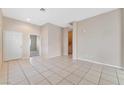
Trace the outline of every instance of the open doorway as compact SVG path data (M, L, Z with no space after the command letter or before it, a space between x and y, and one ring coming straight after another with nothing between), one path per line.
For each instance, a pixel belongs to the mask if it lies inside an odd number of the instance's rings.
M71 56L72 56L73 50L72 52L73 47L72 44L73 40L72 42L73 38L73 34L72 31L69 31L68 34L68 55Z
M38 46L37 42L38 44L38 36L36 35L30 35L30 42L31 40L30 49L30 57L37 56L39 56L39 51Z

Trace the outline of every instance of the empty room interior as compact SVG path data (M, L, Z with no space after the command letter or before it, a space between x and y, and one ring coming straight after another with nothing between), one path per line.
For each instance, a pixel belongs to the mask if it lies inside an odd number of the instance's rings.
M1 8L0 11L0 85L123 85L124 83L124 8Z

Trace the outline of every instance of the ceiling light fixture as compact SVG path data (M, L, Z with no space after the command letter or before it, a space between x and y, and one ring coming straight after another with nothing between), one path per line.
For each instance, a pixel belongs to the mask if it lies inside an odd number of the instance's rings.
M40 11L45 12L47 10L44 8L40 8Z

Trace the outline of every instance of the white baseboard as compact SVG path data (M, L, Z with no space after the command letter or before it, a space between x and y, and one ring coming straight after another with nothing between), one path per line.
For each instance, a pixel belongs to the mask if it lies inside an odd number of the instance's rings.
M100 62L87 59L82 59L78 58L78 60L85 61L92 63L99 64L112 67L120 69L123 69L124 71L124 68L119 66L111 65L112 64L100 63Z

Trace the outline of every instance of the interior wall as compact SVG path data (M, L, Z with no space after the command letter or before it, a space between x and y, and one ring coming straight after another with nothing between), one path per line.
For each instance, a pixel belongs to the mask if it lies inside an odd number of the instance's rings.
M30 35L36 35L40 36L41 35L40 31L40 27L35 25L34 25L24 22L9 18L5 17L3 19L3 32L6 31L18 31L23 33L23 47L22 45L23 51L23 58L29 58L30 54Z
M3 27L2 22L2 12L0 8L0 66L1 68L2 60L2 25Z
M48 25L46 24L42 26L41 27L41 47L42 55L44 58L48 58Z
M63 46L62 47L63 55L66 55L67 57L68 53L68 29L66 28L64 28L62 32L63 34Z
M76 60L78 59L78 23L77 22L73 22L73 59Z
M75 38L74 44L77 46L74 47L78 47L76 49L75 57L77 56L78 59L85 60L93 62L98 62L111 65L118 66L122 66L121 59L121 19L121 13L120 9L119 9L111 12L96 16L79 22L75 23L75 25L74 29L76 29L74 33L76 33L74 38ZM76 40L78 41L76 45ZM77 37L76 35L77 33Z
M58 56L61 56L62 54L62 28L58 26L51 24L47 23L49 24L46 24L41 27L42 31L41 30L42 38L42 48L43 52L42 52L44 57L50 58Z
M123 8L119 10L121 10L121 25L122 23L121 28L122 26L121 30L122 28L121 34L122 40L121 41L122 45L121 49L122 47L122 52L121 56L122 58L122 62L121 63L124 68L124 9Z
M59 56L63 55L62 54L62 28L61 28L58 26L52 24L48 24L48 49L49 53L48 51L49 55L48 53L49 57L49 58Z

